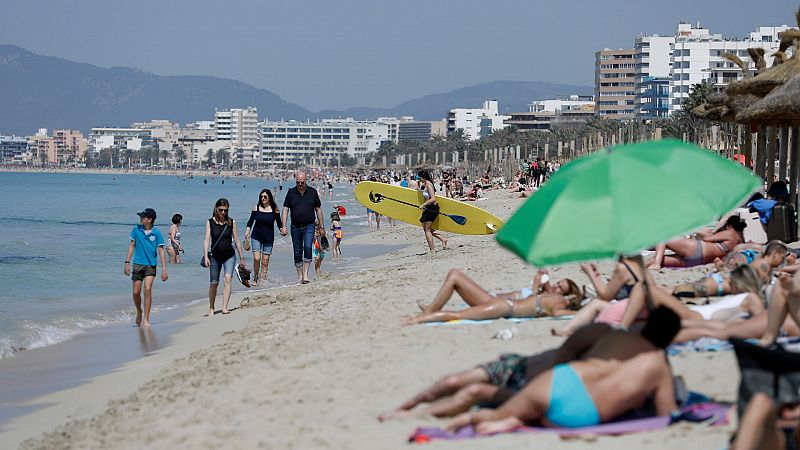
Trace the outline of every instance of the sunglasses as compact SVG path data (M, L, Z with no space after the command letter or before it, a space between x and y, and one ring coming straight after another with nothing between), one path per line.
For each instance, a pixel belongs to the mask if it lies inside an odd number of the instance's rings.
M218 208L217 211L223 213L227 213L228 211L228 209L226 209Z
M268 196L266 195L261 195L260 198L268 198Z
M306 181L297 181L296 184L301 185L307 184L306 183Z

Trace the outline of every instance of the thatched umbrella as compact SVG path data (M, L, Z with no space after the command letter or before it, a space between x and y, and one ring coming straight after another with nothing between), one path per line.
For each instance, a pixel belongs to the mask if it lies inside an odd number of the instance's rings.
M769 94L740 111L736 115L736 121L740 123L761 124L765 124L777 126L787 126L800 125L800 71L793 77L786 83L770 92Z
M766 70L761 70L757 76L730 83L726 89L726 95L733 96L744 94L753 94L759 96L764 96L777 87L785 83L796 74L800 73L800 60L797 55L797 48L795 45L795 53L792 58L778 65ZM796 30L790 30L785 32L781 33L782 43L786 40L800 38L800 31ZM756 64L764 65L763 56L760 64L757 60ZM752 52L751 56L759 52Z

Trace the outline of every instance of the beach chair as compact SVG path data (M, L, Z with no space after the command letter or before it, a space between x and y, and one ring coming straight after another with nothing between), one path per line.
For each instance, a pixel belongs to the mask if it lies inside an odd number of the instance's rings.
M792 405L800 403L800 353L790 352L779 344L767 348L736 338L731 338L730 341L734 348L741 374L738 396L738 411L741 418L752 396L759 392L766 394L773 399L779 405Z
M768 238L767 233L759 218L759 214L756 212L752 212L747 208L738 208L733 212L736 214L746 223L746 227L743 232L745 242L751 243L764 244L768 242Z

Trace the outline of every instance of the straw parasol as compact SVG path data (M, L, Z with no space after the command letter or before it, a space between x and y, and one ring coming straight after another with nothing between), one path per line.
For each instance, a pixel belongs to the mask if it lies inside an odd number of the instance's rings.
M800 73L791 78L788 82L777 88L761 99L736 114L736 121L742 123L753 123L766 124L778 126L793 126L800 125Z

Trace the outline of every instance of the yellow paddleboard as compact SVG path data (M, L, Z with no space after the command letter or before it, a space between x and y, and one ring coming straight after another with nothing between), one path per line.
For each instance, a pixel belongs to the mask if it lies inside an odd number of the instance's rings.
M366 181L357 184L354 192L356 198L363 206L385 216L411 224L421 226L419 220L422 214L419 205L424 202L422 192L413 189L376 182ZM452 216L452 218L439 213L433 224L434 229L446 232L469 235L480 235L496 233L504 224L499 218L475 206L437 195L437 202L440 207L440 212Z

